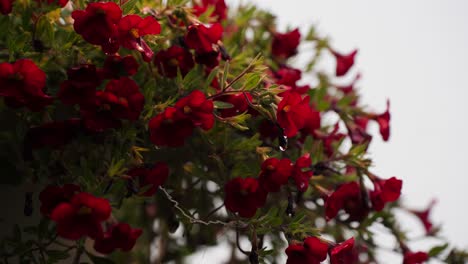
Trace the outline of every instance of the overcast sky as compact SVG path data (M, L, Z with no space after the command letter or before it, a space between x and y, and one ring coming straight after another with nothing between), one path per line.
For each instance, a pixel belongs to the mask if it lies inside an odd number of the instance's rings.
M460 247L468 248L468 178L465 166L468 162L468 139L467 68L468 58L468 1L458 0L356 0L352 1L332 0L246 0L242 2L252 2L271 11L278 16L280 28L297 27L304 31L311 24L318 25L319 32L330 37L335 48L344 53L358 47L357 67L363 76L359 86L365 103L377 111L384 111L386 98L390 98L392 118L390 142L384 143L376 136L370 148L375 164L374 172L383 177L396 176L404 180L403 191L405 204L414 208L424 208L432 198L438 198L438 203L433 212L433 218L436 223L443 223L443 234L452 242ZM424 231L412 217L405 217L404 227L416 238ZM415 249L427 250L427 243L414 243ZM384 257L382 263L396 263L394 259ZM241 0L225 0L229 5L233 6ZM375 126L373 134L379 134Z

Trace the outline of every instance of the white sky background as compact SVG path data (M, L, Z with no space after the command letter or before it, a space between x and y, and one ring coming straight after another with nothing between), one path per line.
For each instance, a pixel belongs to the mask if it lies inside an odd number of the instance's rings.
M413 208L424 208L434 196L439 200L431 217L435 223L443 224L442 234L459 247L468 248L468 176L465 167L468 163L468 106L466 102L468 95L467 79L468 47L468 1L458 0L356 0L352 1L326 0L243 0L244 4L250 2L267 9L278 16L280 29L299 27L304 35L311 24L317 25L319 33L330 37L332 45L339 51L346 53L355 48L359 49L356 65L363 77L359 83L363 102L378 112L384 111L387 97L391 102L391 135L389 143L382 142L376 126L372 132L375 136L370 151L375 165L374 172L385 178L396 176L403 179L403 197L405 204ZM204 252L203 258L193 257L188 263L216 263L230 253L220 250L213 254L208 251ZM403 228L410 231L410 237L419 237L423 230L414 218L404 217ZM398 263L397 257L382 253L382 263ZM413 249L427 250L429 245L415 242ZM241 0L226 0L229 6L234 7ZM334 67L328 67L331 73Z

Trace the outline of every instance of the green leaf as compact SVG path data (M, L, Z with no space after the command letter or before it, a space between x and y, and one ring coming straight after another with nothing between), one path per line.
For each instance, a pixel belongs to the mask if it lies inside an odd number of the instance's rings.
M140 1L136 0L130 0L126 2L122 5L122 13L127 15L130 14L134 13L134 8L135 10L136 4Z
M228 109L233 107L235 106L230 103L219 101L214 101L213 103L215 108L218 109Z
M437 256L445 250L449 245L448 243L445 244L437 246L434 247L429 250L428 255L431 257L435 257Z

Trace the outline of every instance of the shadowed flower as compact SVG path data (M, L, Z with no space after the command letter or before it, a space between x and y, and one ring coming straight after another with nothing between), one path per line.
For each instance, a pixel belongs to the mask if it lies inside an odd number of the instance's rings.
M99 2L95 3L89 3L85 10L76 10L72 12L72 18L75 20L73 25L76 32L82 36L85 40L91 44L98 45L107 53L111 54L117 52L119 47L118 38L118 30L117 26L122 16L122 11L116 3L112 2Z
M91 64L84 64L77 67L73 67L67 71L68 79L62 82L58 94L59 99L65 104L71 105L76 104L84 105L92 103L95 97L96 89L101 83L102 79L96 69L96 66Z
M300 42L301 35L298 29L288 32L284 33L280 33L276 32L273 36L272 47L272 54L276 57L283 59L286 59L296 54L297 52L297 48Z
M141 195L146 196L151 196L155 194L159 186L160 186L165 182L168 177L169 173L169 168L167 164L163 162L159 162L150 167L146 167L134 168L130 170L127 174L136 179L137 177L140 189L145 189L147 190Z
M155 55L154 62L155 66L158 68L158 72L162 75L166 77L173 78L177 76L178 69L184 77L194 66L194 62L192 54L187 50L179 46L173 45L169 49L160 51Z
M66 184L62 186L57 186L51 185L47 186L39 195L39 199L41 203L40 211L44 216L49 216L54 209L60 204L66 202L64 203L70 202L71 198L77 193L80 192L80 187L74 184Z
M106 58L104 63L103 70L103 77L110 79L119 79L120 77L124 77L131 76L137 73L139 65L135 58L131 55L126 56L122 57L119 55L111 55Z
M225 186L225 205L226 209L234 213L238 213L242 217L249 218L255 215L257 209L261 207L265 204L267 193L261 188L257 179L253 178L242 178L238 177L229 181Z
M292 164L291 160L285 158L280 160L276 158L269 158L262 163L261 168L259 179L262 188L269 192L278 192L283 185L287 184L289 177L291 177L293 170Z
M356 182L350 182L340 185L326 200L325 205L325 209L326 217L327 221L337 216L338 212L342 209L349 214L349 218L346 220L353 221L359 221L363 219L367 214L368 210L367 206L363 200L359 184Z
M213 112L214 108L213 101L207 100L205 96L200 90L195 90L186 96L180 99L176 102L175 107L177 109L189 117L192 121L195 126L199 126L204 130L208 130L212 128L214 124L214 117Z
M4 97L7 105L14 108L26 106L33 111L40 111L48 104L52 103L53 99L43 92L46 84L46 75L32 60L26 59L20 59L13 63L0 63L0 97Z
M238 92L240 93L230 94L226 94L218 97L214 100L232 104L232 108L228 108L218 109L220 116L225 118L234 116L239 115L249 110L249 104L247 100L252 101L252 97L250 93L248 92Z
M313 172L310 167L312 162L309 153L307 153L296 160L296 162L294 165L293 169L292 176L296 184L298 191L302 192L306 191L309 185L309 181L312 176L313 176Z
M192 135L195 126L188 116L174 107L167 107L163 112L157 115L151 119L149 123L150 139L152 143L158 146L163 146L176 147L184 145L186 138Z
M14 0L0 0L0 13L4 15L7 15L12 12L12 8L13 6Z
M353 261L355 257L353 253L354 243L355 242L354 237L351 238L341 243L334 246L330 251L330 263L333 264L346 264L357 263Z
M120 249L127 252L131 250L142 233L142 229L136 229L132 228L129 224L125 223L120 223L110 226L104 234L102 238L97 238L94 245L94 249L98 252L104 254L109 254L115 250Z
M325 260L327 256L328 248L328 243L322 242L319 238L315 237L307 237L303 243L294 243L290 244L286 250L286 253L288 257L286 264L318 264Z
M56 206L50 214L50 218L57 223L57 234L62 237L67 239L76 240L84 236L88 236L94 239L99 238L103 236L102 225L101 227L102 222L110 217L111 211L111 207L108 200L96 197L88 193L82 192L73 196L69 202L63 202Z

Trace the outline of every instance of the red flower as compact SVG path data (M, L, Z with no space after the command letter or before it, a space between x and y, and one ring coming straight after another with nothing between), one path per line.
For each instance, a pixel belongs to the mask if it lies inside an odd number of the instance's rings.
M185 41L188 47L195 50L197 54L198 53L208 53L214 50L212 45L216 45L219 40L221 39L223 31L221 24L215 22L211 27L207 27L202 24L193 24L188 27L188 31L185 37Z
M323 242L316 237L307 237L302 244L290 244L286 250L288 257L286 264L318 264L326 259L327 255L328 248L328 244Z
M80 187L76 185L72 184L66 184L62 186L57 186L51 185L47 186L39 195L39 199L41 203L40 211L44 215L49 216L52 212L59 204L64 203L68 203L71 199L76 193L80 192Z
M429 259L429 255L425 252L420 252L422 251L416 252L407 251L404 255L404 257L403 264L421 264L423 263Z
M219 63L221 56L219 52L213 50L213 51L202 53L196 53L195 55L195 59L196 63L204 65L211 69L219 65Z
M212 12L210 16L212 17L216 17L218 22L227 18L227 8L226 4L224 0L201 0L201 3L194 5L193 10L194 8L194 14L198 16L199 16L206 12L210 7L214 7L214 11Z
M315 131L314 136L318 139L322 141L324 148L325 152L328 156L332 156L333 155L335 151L334 149L334 145L336 142L340 142L342 139L346 137L346 135L342 133L338 132L339 128L339 123L336 123L331 133L329 134L323 134L319 131Z
M147 35L158 35L161 31L161 27L157 20L151 16L145 17L144 19L137 15L127 15L121 19L118 25L119 33L120 44L124 47L128 49L135 50L139 51L142 55L145 61L150 61L153 56L153 52L151 49L141 37Z
M119 79L121 77L131 76L137 73L139 65L134 57L130 55L123 57L119 55L112 55L107 57L104 63L103 74L105 78Z
M101 79L96 69L95 65L89 64L84 64L77 67L72 68L67 71L68 79L63 82L60 86L60 89L58 93L58 96L63 103L71 105L74 104L80 104L80 105L92 103L95 97L96 89L101 83Z
M296 86L296 82L300 80L302 75L301 71L297 69L286 67L284 67L280 69L274 74L277 79L276 83L279 84L294 87Z
M220 116L225 118L227 117L231 117L239 115L249 110L249 104L247 100L252 101L252 97L250 93L246 92L241 92L239 93L231 94L227 94L217 97L216 100L217 101L225 102L233 105L234 106L230 108L218 109Z
M81 112L87 128L93 131L102 131L108 128L118 127L120 124L120 119L137 120L143 108L144 102L144 97L139 90L139 88L135 82L127 77L123 77L117 80L111 80L106 86L105 91L96 91L95 101L93 105L82 109Z
M130 251L134 246L137 240L142 233L142 229L133 229L129 224L125 223L120 223L112 225L108 228L107 232L105 232L102 238L99 238L95 240L94 249L98 252L104 254L109 254L115 250L120 249L123 251Z
M12 12L12 8L14 0L0 0L0 13L4 14L2 15L7 15Z
M183 77L194 67L194 63L192 54L187 50L179 46L171 46L169 49L160 51L155 55L154 62L155 66L157 67L160 74L167 77L172 78L176 77L179 69Z
M61 7L62 7L62 8L66 6L66 4L70 1L66 0L34 0L39 3L47 2L47 4L52 5L52 4L56 4Z
M257 209L261 207L265 204L267 193L261 188L257 179L253 178L242 178L238 177L229 181L225 186L225 205L226 209L234 213L238 212L241 217L249 218L255 215Z
M384 207L386 203L396 201L400 197L402 185L402 181L394 177L386 180L379 179L373 180L374 186L374 190L370 192L370 197L372 202L373 208L377 211L381 211Z
M350 122L345 122L348 132L348 134L351 140L352 144L356 145L359 144L364 144L368 143L372 140L372 136L366 132L366 127L362 127L361 124L352 122L353 121L348 121Z
M363 219L367 214L368 210L367 206L361 196L361 190L359 184L356 182L350 182L342 185L335 190L326 200L325 205L325 209L326 217L327 221L335 217L342 208L345 212L349 214L348 221L359 221Z
M300 94L293 92L287 92L282 99L278 105L277 116L277 120L279 124L284 130L287 137L291 137L295 136L300 129L304 128L307 120L311 113L311 109L309 105L309 98L308 96L301 98Z
M67 239L76 240L84 236L88 236L94 239L100 238L103 234L101 222L109 218L111 213L111 207L108 200L102 198L98 198L88 193L82 192L73 196L69 202L63 202L56 206L50 214L50 218L57 223L57 234L62 237Z
M0 63L0 97L4 97L6 104L12 107L20 107L25 106L34 111L38 111L52 102L52 98L44 93L44 89L46 84L46 74L41 69L36 66L34 62L28 59L21 59L12 64L8 63Z
M177 109L173 107L167 107L164 112L157 115L151 119L149 123L150 139L152 143L158 146L164 146L175 147L184 145L185 139L190 136L193 132L194 126L193 122L184 114Z
M302 135L304 136L309 135L313 135L315 134L315 130L320 129L321 125L321 119L320 112L315 109L316 108L310 107L310 111L307 117L306 118L304 126L301 130Z
M100 45L106 53L114 53L119 49L117 23L119 22L122 16L122 11L116 3L112 2L98 2L96 3L89 3L85 10L77 10L72 12L72 17L74 20L74 29L79 34L88 42L95 45Z
M354 262L350 261L349 260L349 259L353 259L354 237L351 238L333 247L330 251L330 263L333 264L349 264Z
M81 128L81 119L70 119L62 121L55 121L48 123L44 124L40 126L30 128L27 133L24 140L24 151L26 156L31 157L31 150L45 147L54 148L58 148L68 143L77 135Z
M128 173L132 178L138 178L140 188L146 189L146 191L141 195L146 196L151 196L155 194L159 186L161 186L166 180L169 174L169 168L167 164L163 162L160 162L153 165L155 166L149 167L135 168L130 170Z
M175 108L182 112L190 118L195 126L198 126L205 130L208 130L212 128L214 124L214 117L213 112L214 108L212 100L207 100L205 96L200 90L195 90L189 94L189 95L178 100L175 105Z
M428 207L426 209L422 210L410 210L410 212L417 216L421 222L423 224L426 231L426 234L430 234L433 233L433 224L431 220L429 219L431 211L436 203L436 201L434 200L432 200Z
M313 176L313 172L310 168L312 162L309 154L308 153L297 159L295 164L294 165L293 169L292 176L296 184L298 191L302 192L306 191L309 185L309 179Z
M356 55L358 51L356 50L352 51L351 53L347 55L343 55L333 50L331 50L332 53L335 57L337 62L336 67L336 74L337 76L341 76L345 75L354 64L355 56Z
M262 188L269 192L278 192L281 186L287 184L289 178L292 174L293 169L292 164L290 160L286 158L280 160L276 158L269 158L262 163L259 179Z
M373 119L378 123L380 129L380 133L384 141L388 141L390 134L390 119L391 117L389 112L390 104L389 100L387 100L387 108L385 112L381 114L377 115L373 115L372 118Z
M284 59L286 59L296 54L297 52L297 48L300 42L301 35L298 29L285 33L274 33L272 44L272 54L277 57Z

